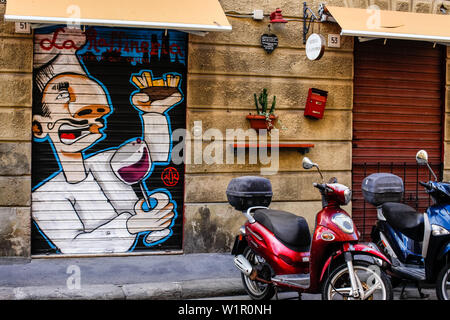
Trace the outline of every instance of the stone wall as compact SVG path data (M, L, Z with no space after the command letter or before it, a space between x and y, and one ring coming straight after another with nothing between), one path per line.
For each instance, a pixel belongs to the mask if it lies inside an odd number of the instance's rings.
M6 4L0 4L0 138L0 256L13 256L30 257L30 241L31 155L31 120L33 43L31 35L20 35L14 33L14 23L5 23L3 19Z
M268 18L261 22L248 18L237 18L228 16L234 30L229 33L211 33L205 36L190 36L188 74L188 130L193 130L194 121L202 121L203 130L217 127L225 136L225 130L240 128L246 130L250 128L245 116L254 110L253 94L267 88L270 97L277 95L277 114L282 123L278 125L281 142L314 143L307 156L320 165L326 178L336 176L340 182L351 186L352 95L353 67L353 37L341 37L341 48L327 48L323 57L317 61L309 61L305 54L302 35L303 23L299 21L289 21L282 32L271 30L279 38L279 45L270 55L260 47L260 36L268 31ZM231 178L243 175L259 175L262 164L244 165L211 165L205 164L187 165L186 192L185 240L184 245L185 252L224 251L229 250L240 227L245 220L240 213L227 204L225 190ZM272 182L274 195L271 207L288 211L305 217L313 229L315 214L321 209L320 194L311 184L321 179L316 171L305 171L301 165L303 155L296 150L279 149L279 172L268 177ZM225 12L251 13L255 9L263 9L266 15L278 7L282 8L284 16L292 19L299 18L303 9L301 2L281 1L264 1L257 5L250 1L222 0L221 4ZM328 91L329 95L324 118L320 120L311 120L303 116L308 89L313 87ZM314 31L324 35L340 33L339 27L334 23L314 24ZM205 219L211 223L204 224Z
M427 13L440 14L440 7L443 6L449 11L450 7L450 1L446 0L343 0L341 1L332 1L332 5L350 7L365 8L371 5L377 5L380 9L384 10L388 10L410 12ZM331 5L331 2L327 2L327 4Z
M234 30L229 33L211 33L204 37L190 35L188 75L188 129L192 131L195 121L202 121L203 130L216 128L223 132L228 128L250 128L245 116L254 111L253 94L266 87L271 95L276 95L278 101L277 114L287 129L280 131L280 141L287 142L312 143L316 146L306 155L322 166L325 177L336 176L341 183L351 186L353 70L353 37L341 37L341 49L328 48L320 61L310 61L306 58L302 38L303 23L299 21L290 21L283 32L275 32L279 40L278 48L271 54L266 54L259 44L261 34L267 32L268 18L261 22L248 18L237 18L228 16ZM259 174L261 165L187 165L184 252L228 251L241 224L246 220L227 203L225 192L229 180L236 176ZM270 177L274 190L272 208L286 210L305 217L312 230L316 212L321 209L320 196L311 183L318 180L317 172L307 172L301 168L302 155L296 151L280 149L280 171ZM450 1L410 0L330 0L327 5L365 8L371 5L378 5L381 9L441 14L440 6L450 9ZM255 2L247 0L220 0L225 13L252 13L254 9L263 9L266 15L278 7L282 9L283 17L293 19L302 17L303 3L279 0ZM311 87L327 90L329 94L324 119L316 121L305 118L303 114L307 91ZM335 23L314 24L314 32L319 32L326 37L331 33L336 34L341 31ZM315 12L322 1L315 0L307 2ZM450 157L445 157L445 172L450 178ZM447 71L447 112L449 112L449 75ZM446 151L450 140L450 135L446 129ZM351 211L351 206L346 206L346 210Z

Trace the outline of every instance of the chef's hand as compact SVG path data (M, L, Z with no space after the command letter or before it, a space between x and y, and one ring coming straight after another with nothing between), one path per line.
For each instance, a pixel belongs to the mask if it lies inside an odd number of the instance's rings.
M142 90L136 93L130 98L134 106L145 113L152 112L163 114L168 109L182 100L182 95L178 87L181 77L177 75L166 74L166 79L159 79L153 80L149 72L143 72L141 76L133 76L133 82ZM161 94L154 94L158 96L157 100L151 100L151 93L148 94L144 91L151 92L152 88L156 90L159 88L174 88L176 91L165 97L161 97Z
M175 215L174 210L174 204L170 202L162 208L157 207L147 212L142 209L142 205L144 204L144 199L138 201L135 205L135 212L136 214L129 218L127 222L127 226L128 230L131 234L135 234L140 232L149 231L160 231L165 229L169 227Z

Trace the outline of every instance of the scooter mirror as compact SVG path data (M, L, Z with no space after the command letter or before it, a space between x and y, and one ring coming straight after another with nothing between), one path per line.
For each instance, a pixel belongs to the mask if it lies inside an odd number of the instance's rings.
M318 164L312 162L308 157L304 157L302 163L304 169L311 169L312 167L316 167L317 170L321 177L321 178L323 182L323 176L318 165Z
M419 165L426 165L436 181L438 180L437 177L431 167L428 162L428 155L426 151L424 150L419 150L416 155L416 160Z
M313 163L308 157L304 157L302 163L304 169L310 169L315 166L317 167L317 164Z
M428 164L428 155L426 151L424 150L419 150L416 155L416 159L417 163L423 165Z

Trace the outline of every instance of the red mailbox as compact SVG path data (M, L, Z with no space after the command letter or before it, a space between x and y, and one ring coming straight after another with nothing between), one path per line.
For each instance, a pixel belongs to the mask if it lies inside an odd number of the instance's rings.
M309 118L316 119L322 119L323 117L325 107L327 99L328 92L326 91L314 88L310 88L309 90L305 108L304 115Z

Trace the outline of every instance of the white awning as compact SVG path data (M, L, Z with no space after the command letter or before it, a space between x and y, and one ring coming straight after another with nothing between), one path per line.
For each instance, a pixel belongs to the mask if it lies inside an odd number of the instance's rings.
M342 30L340 35L379 38L384 38L427 41L441 43L450 43L450 15L417 13L395 11L375 10L370 8L366 9L326 6L329 12L340 26Z
M218 0L167 0L163 1L147 0L133 0L127 1L117 0L8 0L4 17L5 21L25 22L45 24L65 24L94 25L147 28L170 29L200 31L231 31L231 27Z

